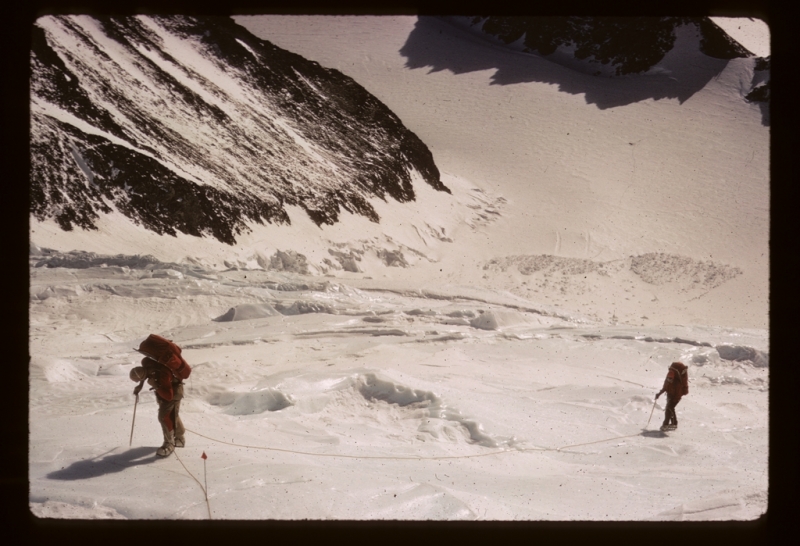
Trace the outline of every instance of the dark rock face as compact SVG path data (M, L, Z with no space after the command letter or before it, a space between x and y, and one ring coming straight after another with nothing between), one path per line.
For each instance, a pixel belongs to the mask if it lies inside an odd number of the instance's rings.
M771 60L769 56L765 58L758 58L755 65L751 91L747 94L746 99L752 102L768 102L770 95L770 74Z
M116 210L156 233L210 236L232 245L249 222L289 223L286 205L300 206L318 225L336 223L342 209L379 221L378 215L367 200L374 196L407 202L415 199L410 173L416 171L435 189L447 192L428 148L389 109L349 77L258 39L228 18L47 16L39 19L33 29L31 59L31 214L38 219L54 218L63 229L93 229L99 214Z
M770 108L771 80L770 76L771 70L771 59L768 55L768 57L756 59L750 91L745 97L748 101L758 104L762 115L762 124L766 126L770 126Z
M574 47L573 56L579 60L586 60L615 67L615 75L622 75L647 71L660 61L675 44L674 28L684 24L694 24L698 26L702 37L700 44L701 51L708 56L720 59L729 59L753 55L731 38L708 18L670 17L564 17L472 17L471 24L475 27L479 26L482 32L508 45L521 39L522 51L537 52L544 56L552 55L559 46Z
M445 17L420 17L399 53L407 58L406 66L410 69L447 70L457 75L491 69L490 81L491 85L513 85L521 83L536 82L557 86L558 91L575 95L583 95L586 102L600 109L614 108L646 100L676 100L683 104L721 74L730 63L731 57L749 57L746 61L733 63L741 68L756 62L754 57L709 20L705 18L511 17L486 17L449 16Z
M768 102L770 94L770 84L768 80L767 82L756 86L752 90L746 97L748 101L755 102Z

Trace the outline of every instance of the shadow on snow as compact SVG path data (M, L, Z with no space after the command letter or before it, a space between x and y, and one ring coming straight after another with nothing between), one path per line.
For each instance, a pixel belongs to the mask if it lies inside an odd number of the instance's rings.
M643 430L641 434L641 436L647 437L650 438L663 438L668 436L665 432L658 430Z
M131 467L154 463L157 459L154 447L139 447L109 455L104 454L92 459L77 461L62 469L48 473L47 479L62 480L75 480L88 479L119 472Z
M435 17L419 17L400 53L407 58L406 67L412 69L430 67L430 72L449 70L457 75L477 71L495 69L490 82L494 85L507 85L526 82L537 82L557 85L559 90L571 94L584 94L587 104L594 104L600 109L612 108L646 100L677 99L682 104L723 71L728 61L707 56L698 50L682 61L679 67L673 67L671 73L607 77L590 75L560 65L537 55L513 51L486 41Z

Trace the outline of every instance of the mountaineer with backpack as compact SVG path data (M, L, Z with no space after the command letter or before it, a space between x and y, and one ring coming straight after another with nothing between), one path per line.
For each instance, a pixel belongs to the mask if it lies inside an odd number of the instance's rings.
M678 423L675 411L675 407L679 402L683 395L688 394L688 367L684 364L680 362L673 362L670 366L667 376L660 392L655 395L656 401L662 393L667 392L667 403L665 411L665 418L661 427L661 431L674 430L677 428Z
M181 355L181 348L171 341L151 333L135 350L145 355L140 366L133 368L130 373L131 380L140 382L133 392L138 397L145 380L152 386L150 390L154 390L159 407L158 418L163 431L164 443L156 452L158 456L165 457L172 453L175 447L185 447L185 429L179 415L180 402L183 397L183 380L189 377L191 368Z

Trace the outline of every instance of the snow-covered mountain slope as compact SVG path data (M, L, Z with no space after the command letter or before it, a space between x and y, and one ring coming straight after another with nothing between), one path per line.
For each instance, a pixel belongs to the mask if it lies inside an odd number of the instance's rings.
M369 199L375 197L406 202L416 198L411 176L417 176L437 190L447 192L427 147L385 106L351 78L258 39L228 18L47 16L38 19L33 29L31 96L31 212L37 220L54 219L63 230L96 228L100 215L116 212L157 233L209 236L232 245L250 223L290 224L287 206L300 207L318 225L336 223L344 209L378 222L379 216Z
M602 78L486 39L445 19L426 17L284 17L236 18L256 34L353 77L388 106L429 146L446 182L455 177L463 183L447 182L456 195L460 186L485 202L476 221L457 223L446 232L454 244L440 243L437 249L438 262L422 262L413 270L395 271L391 274L426 279L432 284L461 283L507 289L526 297L612 319L645 322L724 324L765 328L768 322L769 236L769 128L762 123L762 106L745 100L760 65L758 58L716 59L700 51L701 34L693 24L676 27L674 45L649 72ZM644 283L628 266L607 277L565 265L526 276L514 265L501 275L491 275L483 268L495 260L521 259L546 261L545 256L593 261L593 270L605 262L659 255L691 277L688 269L723 268L741 273L710 290L703 282L684 285ZM449 209L438 207L437 220L446 218Z
M673 47L648 71L604 78L487 39L444 19L425 17L299 17L235 18L254 35L351 77L391 110L430 148L449 193L435 188L415 168L409 180L417 200L402 203L369 196L364 201L380 218L380 224L344 209L334 225L316 223L300 203L284 205L292 224L260 224L246 219L235 246L179 232L165 237L131 221L120 211L100 214L94 223L99 229L64 232L55 220L32 220L30 237L37 246L63 252L81 250L109 256L147 254L166 262L202 263L204 267L285 270L409 286L455 284L501 290L599 320L644 324L706 324L766 328L768 322L769 130L762 122L762 105L745 100L755 80L764 77L763 62L753 57L726 59L712 58L701 51L702 34L694 24L675 26ZM239 157L222 154L230 169L240 173ZM72 152L66 152L72 169L81 170ZM168 191L155 184L156 196Z
M769 57L771 53L771 26L765 21L766 15L762 13L760 17L730 17L714 16L710 17L711 21L716 25L722 29L732 38L741 44L749 51L760 57Z

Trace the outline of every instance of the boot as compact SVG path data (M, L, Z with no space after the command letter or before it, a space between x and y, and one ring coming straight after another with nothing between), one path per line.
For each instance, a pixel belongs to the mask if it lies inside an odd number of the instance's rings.
M175 446L175 442L174 435L173 431L164 431L164 442L160 448L156 452L157 455L161 457L165 457L171 454L174 450Z
M174 437L174 441L175 447L181 448L185 447L185 436L181 435L182 436L176 436Z

